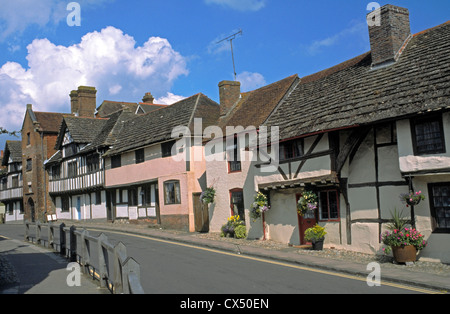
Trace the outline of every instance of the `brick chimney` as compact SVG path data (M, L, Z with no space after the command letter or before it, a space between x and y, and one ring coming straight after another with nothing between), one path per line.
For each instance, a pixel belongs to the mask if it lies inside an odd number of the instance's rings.
M235 81L221 81L219 84L220 109L220 115L222 116L226 115L229 111L237 102L241 96L241 92L240 88L242 83Z
M409 13L408 9L388 4L368 14L368 20L371 20L375 23L369 23L369 34L371 47L372 63L372 67L386 66L396 61L405 45L410 40L411 36Z
M71 103L71 113L76 116L83 117L95 117L96 105L96 96L97 90L93 87L84 86L80 86L77 91L76 89L70 93Z
M148 103L153 104L154 100L154 98L151 93L147 92L149 93L146 93L142 100L143 103Z

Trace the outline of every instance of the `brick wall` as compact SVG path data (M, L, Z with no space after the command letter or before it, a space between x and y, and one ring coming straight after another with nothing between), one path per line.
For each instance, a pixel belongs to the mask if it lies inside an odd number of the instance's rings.
M48 177L45 171L43 163L56 152L55 148L57 134L51 133L42 133L38 131L40 127L39 124L34 124L27 109L24 120L22 132L22 147L23 201L25 213L25 219L32 220L33 203L34 205L34 220L45 221L46 213L51 215L53 206L48 191ZM31 170L27 170L27 160L31 160ZM28 133L30 137L30 142L28 146Z
M220 106L220 116L226 115L229 111L236 103L240 97L240 86L241 86L240 82L232 81L223 81L219 83Z
M381 8L380 17L380 25L369 26L369 33L372 57L372 64L377 65L394 61L396 55L402 47L406 40L411 35L410 26L409 13L408 9L403 8L391 5L386 5Z

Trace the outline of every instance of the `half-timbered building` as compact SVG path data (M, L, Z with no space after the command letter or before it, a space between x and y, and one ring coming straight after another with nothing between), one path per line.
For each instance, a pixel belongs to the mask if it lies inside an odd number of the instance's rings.
M264 124L268 127L278 126L280 133L279 168L271 173L259 171L264 163L254 163L254 191L265 191L269 194L271 208L264 216L264 228L260 236L295 245L307 243L303 237L305 229L317 223L327 229L326 243L330 246L368 252L377 252L381 249L380 236L395 209L407 215L413 225L426 235L430 245L420 253L424 256L449 262L450 172L449 146L450 140L450 58L449 54L450 22L413 35L410 30L408 9L387 5L381 8L381 26L369 26L371 51L329 69L303 78L293 91L274 111ZM297 215L297 201L304 191L314 191L318 197L318 208L304 216ZM399 196L412 190L422 192L427 200L416 206L405 207ZM251 200L245 200L245 207L250 208Z
M1 164L4 168L4 172L0 176L0 202L5 205L5 222L19 221L24 219L23 194L22 156L22 145L21 141L6 141L4 153L2 157Z

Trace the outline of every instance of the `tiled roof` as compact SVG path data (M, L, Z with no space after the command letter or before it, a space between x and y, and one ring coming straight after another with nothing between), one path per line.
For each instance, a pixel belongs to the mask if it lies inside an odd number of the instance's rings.
M106 117L118 111L128 108L134 113L138 113L137 112L139 106L145 113L147 113L161 108L167 105L162 105L146 103L119 102L117 101L104 101L97 109L97 117Z
M425 112L450 108L450 22L415 35L406 47L398 61L390 66L373 70L371 68L371 54L367 53L327 70L305 77L285 101L275 111L265 124L269 126L280 126L280 139L292 138L323 131L372 123Z
M249 126L255 126L257 129L265 121L298 79L298 75L293 75L276 82L253 91L247 92L242 94L242 98L230 111L225 117L221 118L219 125L223 128L227 126L241 126L245 128Z
M200 93L173 104L151 112L147 114L133 118L123 123L123 126L112 147L105 155L112 155L156 143L166 141L171 139L172 130L178 126L187 126L193 134L193 124L194 118L202 118L203 124L203 128L216 123L219 116L219 105L204 95Z
M36 119L36 120L40 125L44 132L49 133L58 133L62 120L64 114L60 113L42 112L38 112L34 111L34 115Z
M102 129L97 135L93 141L82 151L84 152L91 151L103 147L108 147L114 143L123 126L126 121L137 116L134 114L127 110L121 110L114 113L109 116L107 121L104 125Z
M9 158L11 158L13 162L22 162L22 142L20 141L6 141L4 154L3 157L1 165L6 166L8 165Z
M71 136L75 143L91 143L99 134L108 120L104 119L89 118L70 116L65 116L61 125L61 126L57 142L57 150L61 144L66 128L68 129Z

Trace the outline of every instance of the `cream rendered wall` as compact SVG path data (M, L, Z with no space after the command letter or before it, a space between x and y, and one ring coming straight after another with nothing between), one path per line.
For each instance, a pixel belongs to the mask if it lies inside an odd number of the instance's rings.
M399 157L397 145L391 141L391 125L376 126L376 145L386 145L375 147L374 129L373 127L361 144L352 161L343 170L341 176L348 174L348 194L351 212L349 217L345 219L360 220L351 225L352 237L352 245L346 246L348 234L343 237L343 244L347 249L371 253L380 252L382 246L379 242L380 231L378 219L391 219L391 214L394 210L401 211L407 216L408 212L405 205L400 202L399 194L408 192L408 187L400 171L398 164ZM378 180L381 185L377 188L374 183ZM342 221L344 227L348 221ZM382 231L386 227L382 225Z
M217 159L206 162L206 170L207 186L213 185L216 191L215 202L209 205L210 223L210 232L220 232L221 228L226 222L231 215L230 198L230 190L237 189L243 189L244 203L246 214L245 220L249 234L253 225L249 216L249 209L254 197L256 193L254 187L252 172L251 152L242 152L241 159L245 158L241 163L241 171L230 173L228 171L228 161L223 157L224 153L213 154ZM246 157L244 154L248 154Z
M401 120L397 121L398 146L400 159L399 158L400 170L404 173L427 170L436 170L448 168L450 167L450 112L445 112L442 116L445 141L446 148L446 152L438 155L434 155L414 156L410 122L410 119Z
M421 259L425 259L440 261L446 263L450 263L450 234L445 234L433 233L431 217L430 198L428 187L428 183L450 182L450 174L439 173L439 169L446 169L450 168L450 111L442 114L446 152L440 154L432 155L414 156L410 122L408 119L397 121L397 126L399 154L399 167L404 172L411 172L413 177L413 185L415 191L420 191L425 195L426 199L414 208L416 219L416 226L418 230L424 234L429 244L421 253ZM416 171L421 171L421 174L413 175ZM431 172L426 174L427 170Z
M305 188L290 188L288 183L285 189L270 190L271 208L265 215L266 238L283 243L296 245L300 245L300 239L296 201L296 194L303 192ZM296 178L294 178L301 161L286 163L280 165L288 178L288 181L286 181L280 173L263 173L257 168L253 167L255 172L255 184L256 188L260 184L271 183L280 185L295 179L307 179L331 174L331 164L330 155L307 159L301 171ZM339 239L339 223L329 222L317 222L321 225L326 227L330 234L326 239L326 244L335 238ZM325 151L329 150L329 145L328 134L324 135L315 148L313 153ZM304 153L308 152L318 136L316 135L304 139Z
M426 175L414 177L414 189L417 191L421 191L425 196L427 198L414 208L416 219L416 228L425 235L425 239L428 241L428 245L421 253L421 257L425 260L439 261L445 263L450 263L450 234L442 233L433 233L430 206L430 197L428 187L428 183L450 182L450 175L446 174L439 175Z
M304 189L290 189L288 190L283 190L271 191L270 198L271 196L271 209L265 214L265 219L267 226L266 233L268 239L283 243L290 243L296 245L300 244L300 240L297 211L296 206L296 193L301 193Z

